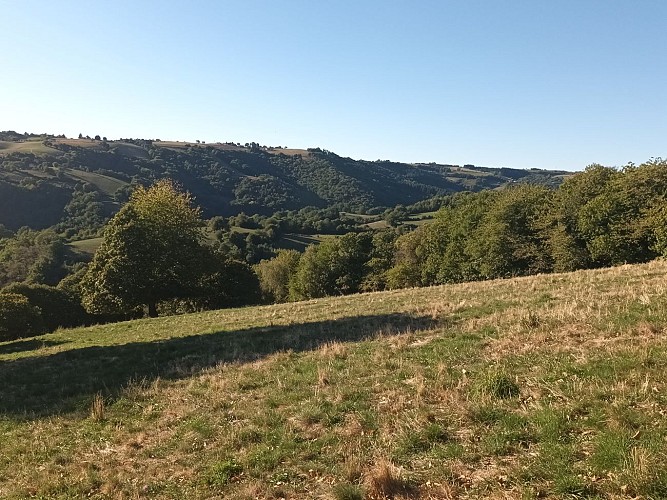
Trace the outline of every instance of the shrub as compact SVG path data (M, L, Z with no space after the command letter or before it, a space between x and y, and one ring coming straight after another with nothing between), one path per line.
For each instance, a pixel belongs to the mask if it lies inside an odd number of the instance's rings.
M77 299L71 294L63 290L57 288L44 285L36 285L20 283L15 283L4 288L1 293L6 293L19 294L27 298L30 304L40 309L44 327L49 331L53 331L60 327L74 327L83 325L90 322L90 318Z
M39 308L31 305L26 297L20 294L10 293L0 293L0 341L12 340L23 337L38 335L44 332L44 328L41 315Z

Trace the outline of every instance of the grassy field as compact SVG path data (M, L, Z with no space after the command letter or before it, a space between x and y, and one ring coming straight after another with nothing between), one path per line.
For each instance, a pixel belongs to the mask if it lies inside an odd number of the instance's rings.
M39 338L0 343L0 498L326 498L344 500L367 498L667 498L667 262L657 261L646 265L332 298L272 306L217 311L61 331Z
M73 248L78 251L92 256L97 250L103 241L103 237L98 237L82 240L76 241L69 244Z
M63 154L58 150L44 145L42 139L37 140L29 140L21 142L16 142L0 141L0 155L11 153L22 153L45 154Z
M97 187L100 191L109 196L111 196L120 188L128 185L128 182L101 174L79 170L67 169L66 172L70 177L87 182Z

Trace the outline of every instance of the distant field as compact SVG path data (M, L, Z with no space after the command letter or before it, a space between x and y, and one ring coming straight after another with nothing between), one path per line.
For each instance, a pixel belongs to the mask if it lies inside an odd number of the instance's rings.
M116 141L114 141L111 143L111 148L115 150L120 154L130 157L135 158L148 158L149 156L147 151L143 148L133 144Z
M328 239L335 238L337 235L328 235L322 234L310 235L290 233L285 235L277 242L276 246L279 248L294 249L300 251L304 251L307 246L312 245L316 245Z
M99 190L108 195L111 196L120 188L129 184L125 181L97 173L82 171L80 170L68 169L64 172L71 177L87 182L96 186Z
M80 139L76 138L68 139L63 139L59 138L57 139L53 139L53 141L59 143L71 146L89 149L99 149L101 146L101 141L97 140L89 139Z
M381 220L373 222L364 224L364 226L374 230L377 230L389 228L391 226L384 220Z
M306 157L310 156L312 154L308 151L303 149L275 148L271 148L267 151L274 154L282 154L290 156L300 155Z
M299 251L304 251L307 246L314 244L318 244L327 239L337 237L334 235L314 235L292 234L287 234L280 239L275 246L279 248L295 249ZM81 240L70 243L70 246L76 250L88 254L93 255L101 243L103 239L102 237L89 239ZM255 230L234 227L234 231L249 234L255 232ZM212 233L208 233L208 236L211 241L215 239Z
M23 153L44 154L61 154L63 153L54 148L43 145L41 139L39 140L30 140L23 142L16 142L0 141L0 155L17 152Z
M426 224L433 221L434 218L437 213L437 210L432 212L424 212L416 214L412 214L408 219L403 222L404 224L409 225L418 226ZM364 224L365 227L375 230L386 229L392 227L384 220L376 221Z
M68 244L76 250L80 252L92 255L96 252L97 248L102 244L103 238L100 237L96 238L88 239L76 241Z
M646 265L312 300L307 302L217 311L61 331L33 339L0 343L0 497L12 499L108 498L203 499L215 498L436 499L463 498L665 498L667 494L667 303L667 261L657 261Z
M174 149L180 149L185 148L189 146L196 147L212 147L218 149L232 151L238 151L245 150L246 148L230 144L216 143L201 143L191 142L169 141L152 142L154 146L167 148Z

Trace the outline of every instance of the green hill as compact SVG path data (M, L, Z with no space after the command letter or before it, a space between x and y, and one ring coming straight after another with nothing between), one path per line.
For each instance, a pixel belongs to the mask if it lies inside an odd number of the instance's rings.
M228 216L240 213L269 215L281 210L294 210L309 206L363 213L400 204L408 205L435 196L466 190L494 189L513 182L535 182L557 185L567 173L538 170L494 169L466 165L408 164L385 161L363 161L346 158L318 149L301 150L264 147L254 143L243 146L229 143L206 144L144 140L69 139L44 135L25 135L0 131L0 223L13 230L23 226L39 229L58 224L61 230L98 225L110 216L127 197L127 191L131 183L148 184L165 177L172 178L193 194L207 217L218 215Z
M600 270L368 294L120 323L58 332L33 339L0 343L0 495L4 498L580 498L664 498L667 494L667 414L667 348L664 333L667 326L666 261L655 261L648 264Z

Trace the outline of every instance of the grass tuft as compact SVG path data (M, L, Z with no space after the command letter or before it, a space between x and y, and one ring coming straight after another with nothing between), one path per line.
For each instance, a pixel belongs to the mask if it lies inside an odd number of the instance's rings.
M489 372L479 382L478 390L481 394L500 399L505 399L518 397L520 392L518 384L508 375L503 372Z
M394 498L399 496L408 497L416 496L417 490L414 485L403 476L400 469L387 460L379 460L368 474L367 479L368 487L367 489L369 498Z
M340 483L335 485L333 489L333 493L335 500L364 500L364 493L363 489L359 486L354 484L348 483Z
M210 467L205 476L205 480L208 485L220 487L228 484L231 480L240 475L243 471L243 467L233 459L228 459L223 461L217 462Z
M103 397L101 393L97 393L94 397L91 405L90 416L93 421L100 422L105 419L105 402Z

